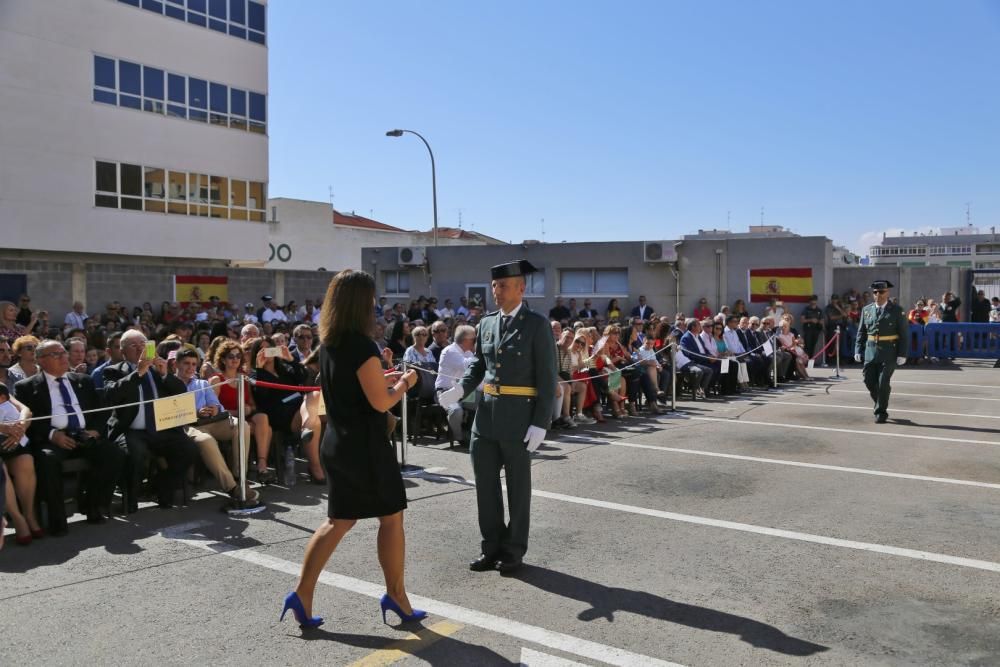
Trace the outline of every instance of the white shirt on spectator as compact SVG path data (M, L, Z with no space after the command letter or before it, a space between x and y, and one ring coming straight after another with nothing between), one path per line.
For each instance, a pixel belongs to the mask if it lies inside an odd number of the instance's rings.
M675 359L676 368L680 370L687 366L687 365L691 363L691 360L687 358L679 346L675 350L674 361Z
M456 343L451 343L443 349L438 364L438 374L435 381L435 389L440 390L446 390L455 386L464 374L466 369L476 356L473 351L465 351Z
M85 321L90 318L84 313L78 314L74 311L70 311L65 317L64 321L66 326L71 329L76 328L85 328Z
M736 329L733 329L727 326L724 330L723 337L727 351L735 355L743 354L746 352L741 343Z
M261 322L266 323L273 321L287 321L287 317L283 310L279 308L275 309L269 307L264 309L261 318Z
M445 307L440 309L436 311L438 318L442 320L453 319L455 314L453 310L449 308Z
M20 412L8 398L1 403L0 404L0 422L7 423L21 421ZM29 441L26 435L19 440L19 446L26 446Z
M244 324L256 324L260 322L257 317L253 312L248 312L243 316L242 320Z
M652 349L649 349L644 346L636 350L636 355L639 361L656 361L656 351Z
M68 415L70 409L75 412L82 428L86 422L78 399L68 379L64 377L64 385L70 395L72 407L68 409L64 404L59 381L53 376L43 371L46 382L50 395L52 410L50 424L50 430L63 430L69 426Z
M427 348L424 349L424 353L422 355L417 350L415 346L410 346L404 351L403 360L404 362L412 364L434 364L436 361L432 352Z
M706 329L698 336L701 340L703 346L708 355L714 357L718 357L718 349L714 338L710 332Z
M462 315L468 318L469 312L467 307L463 305L459 305L455 312L458 315Z

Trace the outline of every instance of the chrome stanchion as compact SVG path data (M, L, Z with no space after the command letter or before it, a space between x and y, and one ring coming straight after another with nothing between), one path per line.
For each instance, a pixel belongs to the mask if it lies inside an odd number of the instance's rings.
M402 402L402 433L401 456L401 468L405 468L407 464L408 432L408 391L404 390ZM404 361L402 364L402 371L404 375L407 371L407 365Z
M671 386L672 390L671 395L671 410L676 413L677 381L676 383L677 375L677 367L676 354L670 349L677 343L670 343L668 346L668 353L671 354Z
M835 340L835 356L836 354L835 378L839 379L841 378L840 369L840 344L841 328L839 325L836 327Z
M778 365L777 350L778 352L777 343L777 335L775 334L771 339L772 348L773 370L772 368L773 382L773 387L778 388Z
M246 446L247 448L245 427L246 421L246 410L245 401L246 389L245 385L246 377L240 373L237 377L238 420L239 436L238 444L239 450L240 480L239 479L240 488L240 501L245 504L246 500L247 475L248 471L247 457Z

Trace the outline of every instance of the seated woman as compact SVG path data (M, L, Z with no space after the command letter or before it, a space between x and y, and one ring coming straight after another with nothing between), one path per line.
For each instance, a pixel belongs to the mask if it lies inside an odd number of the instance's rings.
M238 389L234 381L238 376L247 374L243 371L245 352L238 342L224 339L216 349L212 364L217 368L221 368L221 372L209 378L209 382L224 408L232 415L238 415ZM256 444L257 464L257 478L273 481L277 478L267 472L267 462L272 436L272 431L267 414L256 410L252 392L248 384L244 398L244 410L251 427L251 434Z
M712 324L712 338L715 345L715 349L716 355L720 358L730 358L728 372L720 375L721 391L725 394L738 393L738 372L736 367L737 363L727 348L726 344L723 337L725 327L723 323L717 321Z
M7 386L12 390L14 385L19 381L33 376L40 370L36 361L35 352L40 340L30 335L25 335L17 338L11 346L14 364L7 370Z
M4 492L7 511L10 515L15 529L15 540L17 544L25 546L31 543L33 538L42 538L45 534L35 516L35 492L37 484L34 463L25 433L27 424L24 420L30 418L30 413L25 406L9 395L6 386L0 385L0 458L7 473Z
M294 361L287 346L275 347L269 337L261 337L248 342L248 349L250 360L250 377L258 381L295 386L304 386L307 374L305 367ZM301 432L302 424L300 409L303 400L302 393L292 390L269 388L256 383L253 388L253 395L257 410L266 414L272 431L298 437ZM263 461L257 460L258 480L262 483L272 483L277 475L266 467L266 453ZM272 355L267 351L272 348L278 350L278 355Z
M609 302L606 311L606 318L609 323L618 323L622 314L617 298L612 298Z
M619 418L635 414L635 408L629 401L629 392L628 381L620 369L630 364L630 356L626 351L620 340L621 328L615 325L608 325L604 331L605 341L599 352L604 358L609 367L608 371L612 373L618 371L621 376L616 390L612 388L610 379L608 397L611 402L613 416Z
M307 429L310 433L308 439L303 444L303 449L308 463L310 479L313 484L326 484L326 479L320 458L320 448L321 436L325 414L321 415L322 394L318 391L306 393L300 409L304 433ZM310 386L320 386L320 348L316 348L301 362L308 372L306 384Z
M792 331L791 325L792 321L790 316L786 315L781 322L781 331L777 337L778 342L781 348L792 354L796 373L802 379L809 379L807 371L808 356L803 347L801 339L796 337Z
M585 333L581 330L574 338L571 353L571 377L574 386L583 386L582 397L577 396L577 413L574 419L575 424L584 424L603 423L605 420L602 413L599 398L591 380L589 351L590 347ZM593 418L588 418L585 410L591 410Z
M410 327L409 323L402 319L396 319L390 327L387 339L386 348L391 350L393 354L393 358L397 360L402 358L410 341L412 341Z

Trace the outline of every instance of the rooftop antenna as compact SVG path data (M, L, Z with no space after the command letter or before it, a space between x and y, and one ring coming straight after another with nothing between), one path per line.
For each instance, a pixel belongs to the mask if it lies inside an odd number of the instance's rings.
M373 209L370 209L370 213L369 217L370 219L374 219L374 213Z
M760 212L760 223L762 227L764 224L764 207L762 204Z
M330 205L331 205L331 209L334 209L334 192L331 184L330 186L328 186Z
M971 226L971 204L970 202L966 202L966 218L967 226Z
M462 212L463 212L461 208L459 208L458 211L458 225L459 229L462 229Z
M727 210L727 230L731 231L731 210Z
M545 219L541 217L540 221L541 225L541 240L543 244L545 241Z

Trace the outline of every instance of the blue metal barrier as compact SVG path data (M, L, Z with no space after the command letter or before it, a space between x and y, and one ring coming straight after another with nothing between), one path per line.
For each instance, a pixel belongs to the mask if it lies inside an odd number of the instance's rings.
M926 355L933 357L958 358L1000 359L1000 323L935 323L924 326L921 335L927 345ZM919 327L910 326L911 333Z
M924 350L925 336L924 327L911 324L908 329L910 340L910 345L907 357L912 359L916 358L918 359L924 357Z

